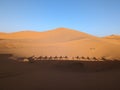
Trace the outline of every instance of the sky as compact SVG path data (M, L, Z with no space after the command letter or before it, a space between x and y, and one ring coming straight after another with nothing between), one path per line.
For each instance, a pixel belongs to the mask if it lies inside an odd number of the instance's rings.
M13 32L27 30L44 31L53 29L61 27L69 28L77 30L91 34L97 36L104 36L114 34L120 34L120 0L0 0L0 32Z

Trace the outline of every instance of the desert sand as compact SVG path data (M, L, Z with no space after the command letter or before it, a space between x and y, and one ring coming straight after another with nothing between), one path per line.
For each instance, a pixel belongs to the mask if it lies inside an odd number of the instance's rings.
M24 31L9 33L0 33L0 53L9 53L15 55L13 56L22 57L26 57L35 55L36 56L67 56L70 58L77 56L84 57L91 57L89 58L95 57L99 60L102 57L104 57L110 60L120 60L120 37L119 35L117 36L114 35L105 37L98 37L82 32L75 30L64 28L56 28L56 29L43 32L28 31Z
M29 31L25 31L10 33L0 33L0 90L120 90L120 60L120 36L113 35L111 36L102 37L98 37L82 32L70 29L64 28L56 28L58 29L42 32ZM28 56L29 58L32 56L38 57L41 56L43 57L48 56L46 57L62 56L62 57L66 56L69 58L65 59L58 59L46 60L43 58L42 60L38 60L26 62L20 61L23 60L27 60ZM75 56L84 57L84 59L78 59L72 57L77 57ZM106 60L100 60L103 56ZM97 58L97 60L93 60L93 57ZM91 58L89 59L85 58L87 57Z

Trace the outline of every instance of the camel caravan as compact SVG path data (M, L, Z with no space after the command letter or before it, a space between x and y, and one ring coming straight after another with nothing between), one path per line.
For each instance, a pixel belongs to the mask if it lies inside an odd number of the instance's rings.
M81 56L83 57L78 56L74 57L62 56L43 56L35 57L37 56L33 56L29 57L20 57L15 59L21 62L28 62L32 63L39 60L73 60L86 61L106 61L108 60L104 57L99 58L93 57L85 57Z

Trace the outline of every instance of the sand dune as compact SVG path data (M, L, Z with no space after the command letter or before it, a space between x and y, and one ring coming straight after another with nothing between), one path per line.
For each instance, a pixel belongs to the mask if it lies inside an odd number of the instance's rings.
M112 35L108 36L104 37L104 38L109 39L113 39L120 40L120 35Z
M110 42L110 43L119 44L120 46L120 35L112 35L104 37L103 38L104 40Z
M3 39L39 39L39 42L43 42L41 43L45 42L48 43L53 42L51 43L56 42L70 41L72 40L88 38L95 38L95 36L89 35L85 33L77 31L71 29L63 28L58 28L53 30L42 32L28 31L24 31L12 33L6 33L3 37L3 35L1 36L0 34L0 38Z
M88 56L92 58L93 57L101 58L103 56L109 59L120 59L120 47L119 41L117 36L117 39L114 35L114 41L112 37L112 39L104 38L97 37L87 34L83 32L76 31L71 29L63 28L57 28L57 29L49 31L42 32L26 31L12 33L6 34L0 34L0 38L5 40L1 40L0 43L0 53L11 53L17 56L30 56L32 55L41 56L39 55L46 56L67 56L71 57L76 56L82 56L86 57Z

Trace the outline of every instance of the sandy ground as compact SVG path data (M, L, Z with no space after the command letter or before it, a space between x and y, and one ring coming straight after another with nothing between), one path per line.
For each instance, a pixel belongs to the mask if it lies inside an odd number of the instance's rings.
M39 61L32 63L25 63L9 60L4 56L2 57L1 55L0 60L0 90L120 90L120 62L116 61L108 61L104 62L98 61L95 62L89 61L90 62L86 61L62 61Z

